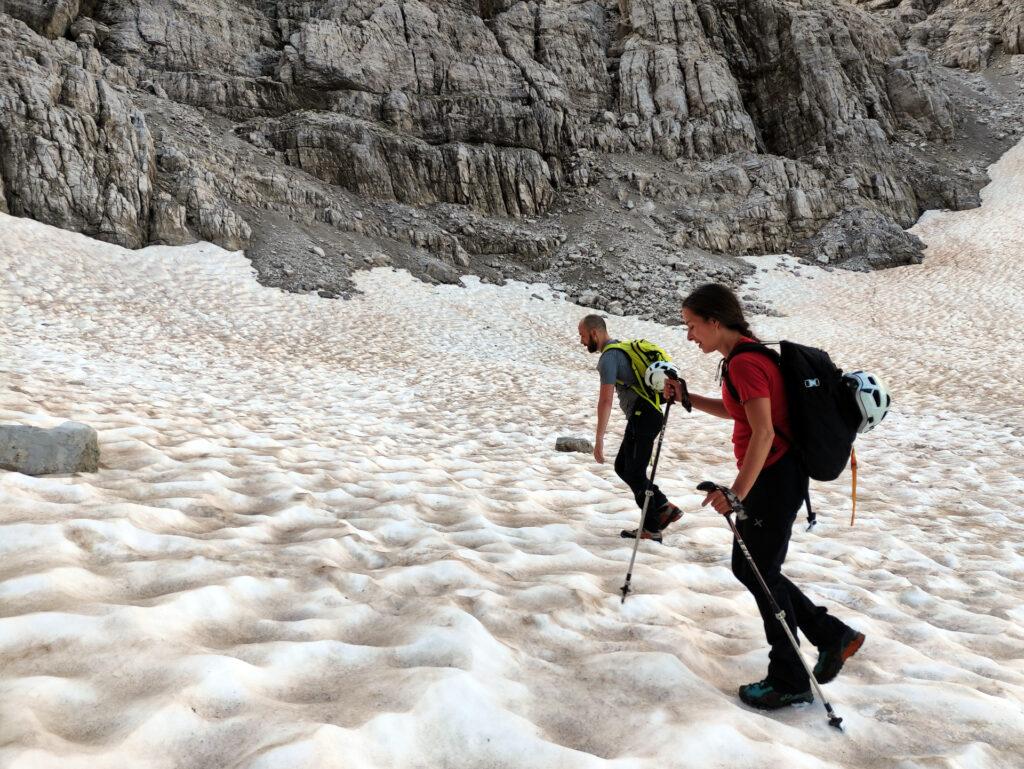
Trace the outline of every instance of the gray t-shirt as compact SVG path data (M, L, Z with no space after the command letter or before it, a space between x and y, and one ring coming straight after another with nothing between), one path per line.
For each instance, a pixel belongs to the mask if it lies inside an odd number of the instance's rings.
M633 414L639 396L631 387L636 384L636 378L633 372L628 354L620 349L606 349L601 355L597 365L601 385L614 384L618 398L619 405L627 417ZM619 341L611 340L609 344Z

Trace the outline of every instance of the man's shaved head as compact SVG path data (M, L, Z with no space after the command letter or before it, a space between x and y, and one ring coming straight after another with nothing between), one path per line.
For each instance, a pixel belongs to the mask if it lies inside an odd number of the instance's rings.
M583 345L592 353L600 351L608 341L608 336L606 323L603 317L595 314L589 314L582 319L578 325L578 330L581 344Z

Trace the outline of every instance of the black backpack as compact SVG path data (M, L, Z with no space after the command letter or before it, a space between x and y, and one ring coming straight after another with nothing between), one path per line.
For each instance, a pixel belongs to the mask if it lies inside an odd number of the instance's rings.
M723 364L722 375L730 394L739 401L738 394L729 377L728 364L737 354L755 352L772 359L780 367L786 392L792 436L775 429L788 442L808 477L822 482L837 479L850 461L861 417L851 388L843 378L843 373L823 350L781 340L778 353L761 343L743 342L737 344ZM815 525L816 517L810 505L809 496L805 494L810 527Z

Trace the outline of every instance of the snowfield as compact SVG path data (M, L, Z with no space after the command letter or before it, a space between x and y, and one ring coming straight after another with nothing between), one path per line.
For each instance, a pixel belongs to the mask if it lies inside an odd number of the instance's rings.
M1 421L49 427L76 418L99 430L102 467L96 475L36 478L0 471L0 765L6 769L197 769L556 768L1020 769L1024 762L1024 240L1024 143L996 164L980 210L927 214L914 230L929 244L925 264L870 274L827 272L780 256L749 260L760 268L745 291L771 301L786 317L753 318L760 335L824 346L843 368L867 368L886 378L896 402L883 426L859 440L859 520L850 528L849 476L813 489L822 524L811 534L796 526L786 572L868 638L863 649L825 691L848 730L830 729L819 704L764 715L738 703L736 686L762 677L768 654L754 601L729 571L730 533L720 517L699 507L698 481L733 479L729 424L702 414L671 413L658 482L689 513L666 533L666 546L642 543L628 601L618 599L632 543L617 536L639 516L610 465L553 450L556 435L592 436L598 377L575 332L584 311L539 286L428 286L398 272L376 270L359 277L364 296L345 303L259 287L245 257L207 245L132 251L0 214ZM716 358L699 354L680 328L611 317L612 334L658 340L680 363L693 392L712 392ZM625 424L615 410L609 454Z

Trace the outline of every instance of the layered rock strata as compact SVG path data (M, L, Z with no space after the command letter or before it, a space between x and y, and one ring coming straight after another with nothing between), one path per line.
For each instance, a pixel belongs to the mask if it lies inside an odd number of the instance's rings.
M463 272L550 280L613 309L663 315L688 282L746 270L733 256L794 250L817 262L862 268L918 260L920 248L895 236L928 208L976 206L986 164L1021 134L1023 10L1004 0L864 0L611 0L524 2L505 0L42 0L0 0L0 208L132 247L203 239L248 251L263 281L287 288L344 296L351 270L386 261L434 280L454 281ZM635 271L657 275L658 306L627 290ZM601 270L580 271L580 254L598 258Z

